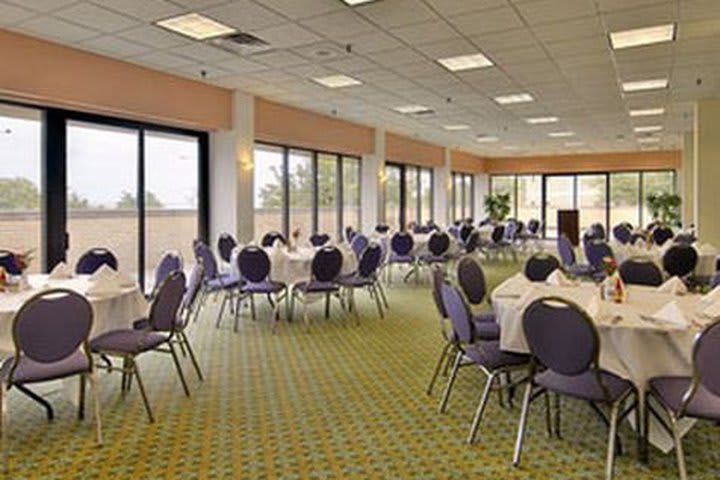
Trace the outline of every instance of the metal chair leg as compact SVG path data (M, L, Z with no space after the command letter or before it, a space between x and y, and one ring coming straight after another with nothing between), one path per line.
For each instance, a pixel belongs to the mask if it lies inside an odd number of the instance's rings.
M375 282L377 286L377 289L382 297L383 303L386 309L389 309L389 305L384 289L384 288L379 280Z
M6 409L7 411L6 403L7 387L4 381L0 381L0 454L2 457L2 466L4 473L8 474L9 468L7 449L6 441L7 437L7 418Z
M376 288L371 285L370 287L372 292L374 292L374 296L379 315L381 319L384 319L384 314L380 297L378 293Z
M143 385L139 370L134 358L130 358L130 364L136 380L148 418L149 423L154 423L154 417Z
M251 314L252 320L255 321L257 320L256 315L256 309L255 305L254 296L253 294L250 294L250 298Z
M606 480L612 480L614 468L615 450L615 442L617 434L617 426L620 407L623 402L621 401L616 401L611 407L610 420L609 418L610 428L609 433L607 454L606 469Z
M93 404L96 428L96 442L99 447L103 444L102 429L101 414L97 383L94 370L87 375L90 384L91 396Z
M195 370L200 381L204 380L200 367L195 355L194 351L188 338L184 331L180 333L182 341L185 345L187 351Z
M678 427L677 420L674 416L674 414L670 414L672 429L673 439L676 452L677 462L678 466L679 476L681 480L687 480L687 474L686 470L684 454L682 445L682 441Z
M326 293L325 298L325 318L328 319L330 315L330 294L328 293Z
M472 444L474 441L485 409L494 383L496 378L495 373L493 373L488 378L479 404L474 418L471 427L467 440L467 444Z
M546 426L547 434L550 439L553 435L552 426L552 420L550 400L550 392L546 390L543 396L545 397L545 406Z
M561 435L561 398L559 394L554 394L554 407L555 435L558 439L562 438Z
M85 399L86 379L85 374L81 374L79 381L79 390L78 413L78 420L83 420L85 415Z
M513 464L516 468L520 465L522 448L527 422L527 420L532 391L533 387L532 380L529 380L524 394L520 420L514 453Z
M434 369L432 377L427 389L426 392L428 396L432 395L432 391L437 378L443 365L447 360L447 356L449 355L450 343L446 343L444 346Z
M453 385L463 357L463 353L460 351L458 351L452 370L444 391L439 407L439 413L445 413L447 405Z
M190 392L183 373L178 357L173 344L169 342L167 342L172 357L184 391L186 396L190 397Z

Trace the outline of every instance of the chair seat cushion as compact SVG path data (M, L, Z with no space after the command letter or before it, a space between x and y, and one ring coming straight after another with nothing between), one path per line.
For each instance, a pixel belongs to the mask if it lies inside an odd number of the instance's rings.
M472 344L465 348L465 356L474 362L485 367L490 370L494 370L503 367L522 365L528 362L529 356L522 354L518 354L504 351L500 349L500 344L498 340L490 341L479 341Z
M547 370L535 376L535 382L539 385L553 392L582 399L601 402L605 401L605 397L601 386L598 382L596 373L592 370L579 375L571 376L563 375L550 370ZM602 370L599 373L603 383L608 390L610 402L616 400L632 387L632 383L606 371Z
M21 356L17 367L14 372L13 379L13 383L20 384L47 381L57 379L90 371L90 362L87 356L81 349L74 353L65 359L57 362L48 363L38 362L24 356ZM8 381L10 372L13 362L13 357L5 360L0 368L0 374L5 381Z
M391 253L388 258L388 263L414 263L416 258L412 255L400 255L393 253Z
M500 336L500 325L496 323L494 314L490 313L485 313L481 314L477 314L473 316L473 320L476 338L480 340L499 340Z
M218 277L206 281L206 288L210 290L216 290L228 288L233 288L237 287L240 282L240 280L238 276L232 273L224 273Z
M264 280L266 281L256 283L250 282L245 283L241 288L243 293L255 293L259 294L272 293L277 293L282 291L286 288L285 284L281 282L277 282L269 280Z
M429 264L438 263L443 263L448 261L448 257L445 255L436 255L429 254L425 255L421 255L418 260L423 263Z
M90 344L92 352L112 352L132 354L136 354L153 349L166 341L168 336L162 333L143 330L120 329L107 332L91 340Z
M337 283L345 287L358 288L367 286L375 283L375 279L371 277L363 277L358 274L354 274L338 278Z
M339 290L339 285L334 282L322 282L313 280L311 281L305 281L297 283L294 288L305 293L314 293L335 292Z
M654 395L662 404L677 414L681 406L684 395L691 383L691 378L687 377L657 377L650 380L649 385L651 391ZM688 405L686 411L686 415L698 418L714 420L720 420L720 397L713 394L701 385L699 385L697 391Z
M146 317L137 320L133 322L132 326L134 330L148 330L150 327L150 320ZM182 316L178 315L175 323L177 328L179 329L183 327L184 320Z

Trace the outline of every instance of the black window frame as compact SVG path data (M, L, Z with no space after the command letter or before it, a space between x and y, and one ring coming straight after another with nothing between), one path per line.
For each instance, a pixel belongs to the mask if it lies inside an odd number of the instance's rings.
M407 205L407 188L408 176L415 177L411 179L415 183L417 194L415 209L416 224L422 224L433 220L435 203L434 169L430 167L426 167L417 165L395 162L390 160L385 162L385 167L398 168L400 172L400 195L399 214L398 216L400 225L398 226L403 232L407 227L407 217L406 213ZM422 191L421 172L430 172L430 218L424 219L422 213ZM384 212L385 218L387 218L387 211ZM385 202L385 208L387 208L387 202Z
M469 173L456 171L451 171L451 204L452 220L455 221L471 218L475 219L475 176ZM458 210L457 199L457 183L458 178L461 186L460 198L461 198L459 211L460 215L457 215ZM466 181L469 177L470 182L469 198L466 189Z

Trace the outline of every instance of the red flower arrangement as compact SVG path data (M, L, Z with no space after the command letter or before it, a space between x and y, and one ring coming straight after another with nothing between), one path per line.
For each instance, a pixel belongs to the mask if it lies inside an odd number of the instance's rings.
M608 257L603 257L601 264L602 271L608 276L612 276L618 269L618 265L616 260L612 257L606 256Z

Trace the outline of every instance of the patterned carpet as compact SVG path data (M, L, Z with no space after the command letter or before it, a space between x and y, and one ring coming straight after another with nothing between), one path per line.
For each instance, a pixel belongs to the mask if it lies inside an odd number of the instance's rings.
M441 384L431 399L424 392L441 344L428 284L394 285L388 290L392 309L383 321L364 293L360 295L361 326L348 326L335 308L331 320L323 319L319 305L311 309L316 322L310 334L298 323L282 324L279 335L272 336L267 321L252 322L247 312L236 335L229 317L218 330L213 326L218 304L210 304L191 332L207 380L200 384L187 361L185 365L193 396L185 398L169 357L151 353L139 363L158 422L149 426L136 388L123 398L120 393L119 376L100 373L105 446L96 448L92 422L77 422L74 408L60 389L49 396L56 407L56 420L49 424L40 409L18 393L10 391L9 416L10 473L6 478L79 479L284 479L365 478L598 479L604 473L606 431L585 404L564 401L563 440L546 438L541 402L532 410L522 468L514 469L510 464L520 408L501 409L496 398L491 402L475 446L463 443L483 385L483 375L471 369L462 370L446 415L436 413ZM720 427L703 422L686 437L685 448L691 478L718 478ZM626 453L617 460L616 478L646 479L677 478L674 456L652 452L650 468L637 464L633 434L626 423L620 428ZM513 273L518 265L486 265L491 285ZM266 304L258 310L262 321L270 316Z

